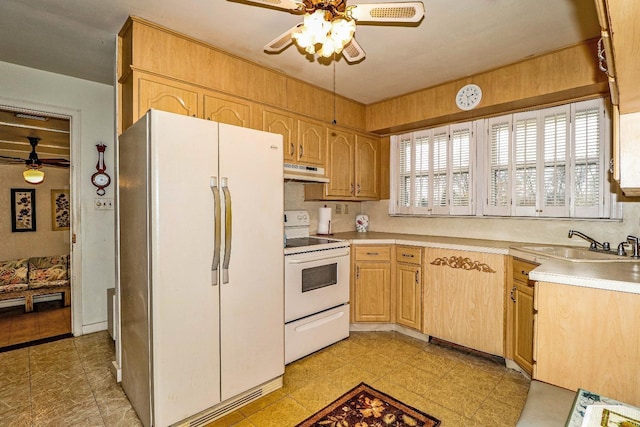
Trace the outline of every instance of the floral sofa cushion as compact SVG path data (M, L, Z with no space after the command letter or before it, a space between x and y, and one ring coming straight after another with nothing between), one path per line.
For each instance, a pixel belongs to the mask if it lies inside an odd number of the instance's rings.
M28 259L18 259L16 260L0 261L0 293L18 291L27 289L28 285L27 281L28 265Z
M44 287L59 286L64 286L69 285L67 262L67 255L57 256L34 257L29 259L29 289L36 289Z

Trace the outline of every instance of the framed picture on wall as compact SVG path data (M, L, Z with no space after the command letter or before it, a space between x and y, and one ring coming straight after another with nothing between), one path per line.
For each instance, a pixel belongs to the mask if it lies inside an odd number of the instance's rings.
M58 190L51 190L51 204L52 226L52 231L66 230L70 230L70 195L68 189L60 189Z
M35 189L11 189L11 216L12 232L21 232L36 231L36 202Z

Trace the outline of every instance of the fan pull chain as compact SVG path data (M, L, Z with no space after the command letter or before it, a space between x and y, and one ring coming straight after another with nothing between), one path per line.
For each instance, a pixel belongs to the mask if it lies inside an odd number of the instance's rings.
M332 124L335 125L337 124L336 115L336 80L335 75L336 59L336 55L334 51L333 58L333 93L334 97L333 114L333 119Z

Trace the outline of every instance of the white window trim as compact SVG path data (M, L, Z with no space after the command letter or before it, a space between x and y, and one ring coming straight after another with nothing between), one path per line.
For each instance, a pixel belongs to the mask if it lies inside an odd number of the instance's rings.
M430 146L429 155L429 199L427 208L415 206L415 166L412 167L410 207L398 206L399 188L399 160L398 145L400 140L408 134L391 136L390 171L391 196L389 206L389 215L406 215L425 216L430 215L491 217L496 216L519 217L567 218L580 219L621 219L621 206L617 202L616 194L612 193L606 161L610 156L610 120L604 100L600 99L577 102L560 106L445 126L410 133L414 144L416 136L428 134ZM575 178L574 131L576 110L588 103L598 103L601 118L600 147L600 192L602 199L598 206L582 208L575 205ZM563 110L567 111L569 119L568 127L566 188L567 192L567 202L565 206L552 207L544 207L544 141L542 137L545 117ZM525 115L537 117L538 130L537 155L538 172L537 170L536 207L518 207L514 205L515 154L513 146L516 119ZM505 206L491 206L489 202L491 183L490 149L492 124L508 121L509 130L507 174L509 178L507 192L509 199ZM470 183L469 206L460 207L452 206L452 151L451 136L453 131L462 128L469 128L471 133L470 152ZM447 155L447 206L433 207L433 135L444 128L448 128L449 140ZM415 157L415 149L410 153ZM413 166L416 158L412 158Z

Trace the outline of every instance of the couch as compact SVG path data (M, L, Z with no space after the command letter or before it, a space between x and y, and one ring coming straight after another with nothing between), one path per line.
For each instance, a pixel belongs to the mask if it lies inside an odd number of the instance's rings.
M35 257L0 261L0 300L25 298L25 312L33 312L33 297L37 295L43 295L59 293L63 294L63 306L70 306L70 255L55 255L49 256Z

